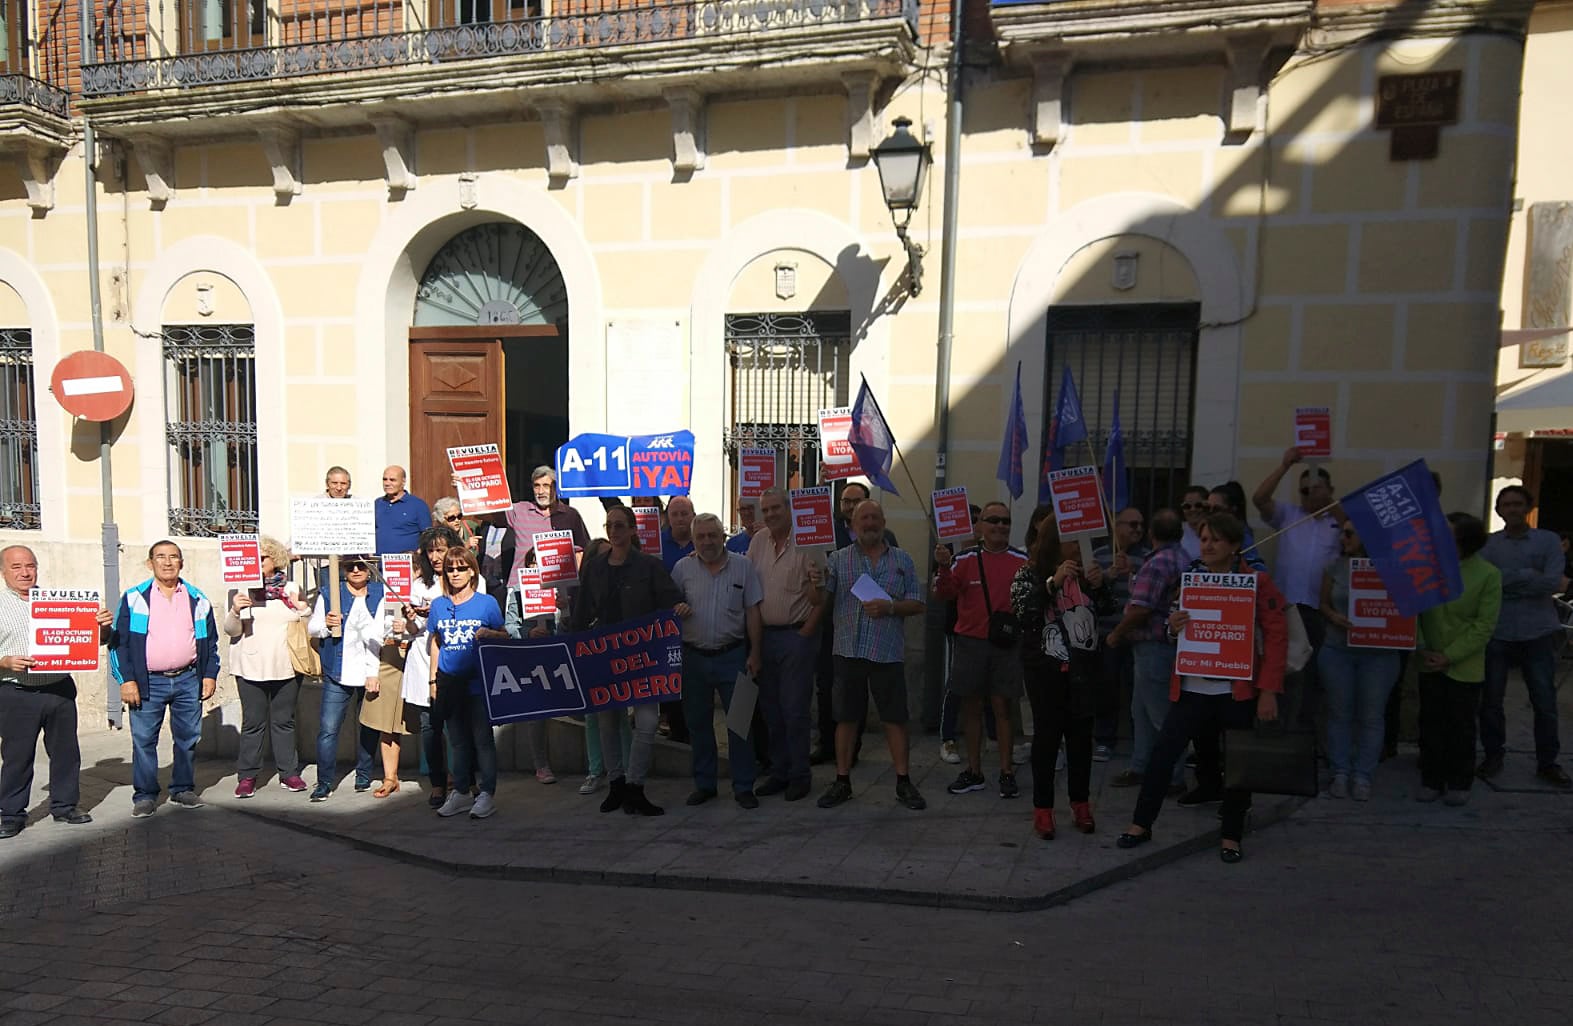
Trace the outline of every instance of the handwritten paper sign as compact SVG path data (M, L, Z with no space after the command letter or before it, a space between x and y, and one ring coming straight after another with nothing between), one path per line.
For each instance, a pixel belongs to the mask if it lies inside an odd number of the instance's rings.
M859 474L861 469L849 439L852 424L851 407L838 407L818 410L821 455L819 478L822 482L848 478Z
M259 588L263 586L259 538L258 534L227 534L218 536L222 583L248 588Z
M1050 472L1049 478L1050 489L1059 535L1063 540L1108 533L1107 518L1100 493L1096 467L1085 466Z
M331 497L291 498L290 517L292 548L299 555L357 555L376 552L375 508L373 499Z
M739 498L744 501L758 500L766 489L776 487L777 451L773 448L747 448L739 450Z
M1373 563L1370 559L1351 559L1347 616L1351 624L1346 636L1350 647L1411 650L1417 646L1417 617L1401 615Z
M969 540L973 537L974 529L965 487L954 487L931 492L931 501L937 536L940 541L957 540Z
M398 603L410 603L413 597L414 564L412 554L386 554L381 556L381 572L387 600Z
M576 582L577 574L572 531L564 530L532 534L532 544L536 554L537 564L541 572L541 586L551 588Z
M1327 407L1302 407L1295 410L1294 430L1295 444L1304 459L1327 459L1331 457L1331 410Z
M635 528L641 551L646 554L661 556L663 551L660 523L660 507L633 507L635 518Z
M90 672L99 669L100 629L96 618L102 604L99 590L62 590L32 588L29 593L29 626L27 655L34 660L31 672Z
M829 485L791 490L790 495L794 543L801 546L810 545L833 545L835 540L832 516L831 491Z
M1254 574L1243 574L1186 572L1182 575L1180 605L1191 617L1178 639L1175 670L1182 675L1248 680L1254 676L1255 639L1256 578Z
M554 590L543 587L541 583L541 570L537 567L520 567L518 574L518 585L521 596L521 616L527 619L539 616L555 615L556 610L556 599Z
M470 516L510 510L512 502L498 445L489 444L447 448L447 454L451 469L457 481L456 486L462 514Z

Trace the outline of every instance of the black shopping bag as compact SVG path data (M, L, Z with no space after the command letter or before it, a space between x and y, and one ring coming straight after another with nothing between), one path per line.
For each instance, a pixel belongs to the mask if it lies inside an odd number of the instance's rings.
M1318 793L1318 783L1314 733L1288 730L1274 726L1259 726L1252 729L1230 729L1224 733L1224 787L1257 793L1312 797Z

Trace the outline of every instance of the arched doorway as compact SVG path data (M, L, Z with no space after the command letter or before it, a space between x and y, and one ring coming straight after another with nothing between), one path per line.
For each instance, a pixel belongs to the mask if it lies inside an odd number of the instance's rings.
M469 227L445 243L427 264L417 288L410 332L410 385L411 479L428 498L449 493L446 450L453 446L498 443L512 489L521 498L532 466L550 462L568 433L568 309L566 288L554 257L537 235L516 222L493 222Z

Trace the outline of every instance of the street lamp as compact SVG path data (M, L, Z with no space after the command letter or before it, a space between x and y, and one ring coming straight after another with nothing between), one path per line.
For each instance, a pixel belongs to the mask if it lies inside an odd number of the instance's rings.
M932 157L930 147L910 134L911 119L899 117L893 121L894 131L870 153L879 173L884 200L891 213L898 238L902 242L907 258L907 271L911 295L916 296L921 290L923 248L909 238L907 229L913 212L918 205Z

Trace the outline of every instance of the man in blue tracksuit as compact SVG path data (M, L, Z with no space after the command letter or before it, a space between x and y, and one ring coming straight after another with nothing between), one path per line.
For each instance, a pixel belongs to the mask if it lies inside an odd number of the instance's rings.
M179 546L166 539L150 547L148 565L154 576L124 592L116 615L110 643L110 670L130 711L133 746L133 817L152 816L159 791L157 745L167 707L174 748L170 802L185 808L200 808L204 803L195 791L194 758L201 731L202 702L213 696L220 665L217 644L217 627L212 607L205 595L182 578L183 557Z

